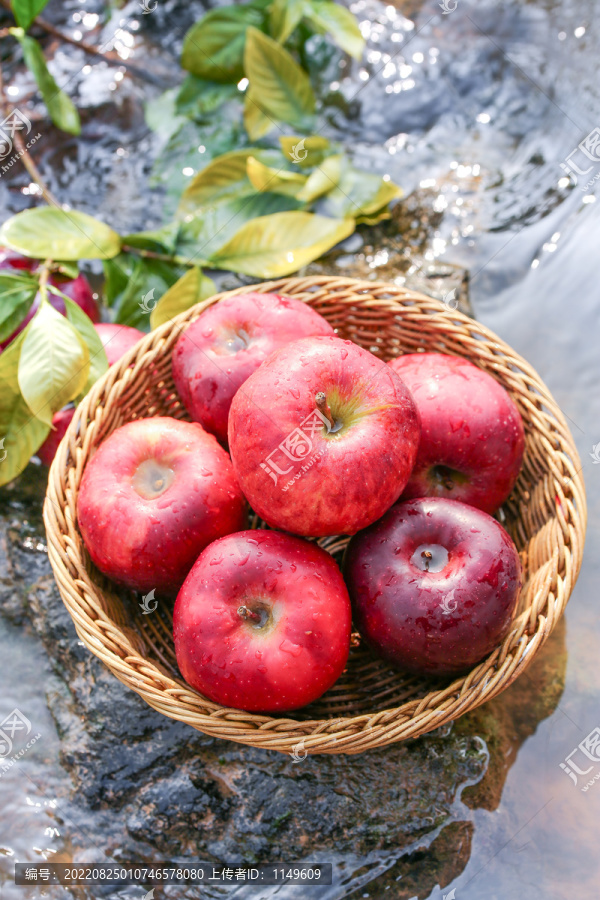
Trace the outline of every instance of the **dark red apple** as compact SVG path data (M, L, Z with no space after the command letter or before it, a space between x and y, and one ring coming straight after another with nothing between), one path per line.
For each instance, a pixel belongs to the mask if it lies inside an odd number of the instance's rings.
M99 448L85 468L78 497L78 522L85 544L95 565L109 577L136 590L176 594L200 552L214 539L243 528L246 520L245 503L228 456L213 436L206 433L200 425L163 417L135 420L117 429Z
M351 609L347 590L339 570L332 557L317 545L289 535L263 530L253 530L230 535L216 541L204 550L190 572L177 598L174 611L174 636L177 659L182 675L191 686L216 703L250 711L277 712L299 708L315 700L331 687L345 668L349 651L351 627Z
M413 672L438 675L459 673L468 670L493 651L506 635L513 617L521 584L521 565L515 546L503 527L487 513L462 503L444 498L423 498L397 504L378 522L352 538L346 552L344 571L352 602L356 626L369 645L381 656L396 667Z
M144 333L132 327L111 323L101 323L94 326L101 339L108 359L109 366L115 363L144 336Z
M44 442L36 453L43 465L50 466L53 460L59 445L66 432L75 412L75 407L72 404L58 411L52 418L52 429Z
M414 464L419 438L418 416L411 394L389 366L354 343L333 337L314 337L291 343L271 355L237 392L230 410L229 441L232 459L241 487L254 510L273 526L302 535L315 536L355 532L379 518L400 496Z
M416 464L401 499L428 496L443 496L464 502L492 513L506 500L513 488L521 466L524 448L524 430L520 413L506 390L491 376L464 358L434 353L418 353L403 356L389 363L412 393L421 418L421 438Z
M306 304L298 300L273 294L253 293L230 296L211 306L182 334L175 347L172 358L173 376L178 392L191 417L216 436L222 443L226 443L229 409L236 391L273 351L290 342L306 336L334 334L333 329L326 320Z

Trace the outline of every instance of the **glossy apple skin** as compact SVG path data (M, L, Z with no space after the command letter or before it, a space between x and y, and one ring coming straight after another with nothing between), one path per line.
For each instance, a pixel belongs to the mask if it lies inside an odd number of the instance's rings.
M196 423L188 423L165 417L157 417L130 422L116 430L100 447L87 465L82 478L78 501L78 522L85 544L95 565L113 580L143 592L153 589L160 593L176 594L201 550L216 538L243 528L246 522L245 501L237 483L229 457L213 436L209 435ZM142 464L162 467L171 483L156 497L143 496L135 485L135 478L139 478Z
M145 336L144 333L133 327L110 323L102 323L94 325L103 343L109 366L115 363L142 338Z
M487 513L462 503L444 498L423 498L396 504L381 520L352 538L345 555L344 572L351 598L356 626L373 650L397 668L420 674L442 675L457 674L468 670L493 651L507 633L514 613L521 584L521 565L515 546L503 527ZM443 547L448 557L442 556L436 571L425 571L421 553L429 546L438 555Z
M345 668L350 647L351 609L347 590L337 565L331 556L315 544L282 533L252 529L217 540L204 550L190 572L176 600L173 619L176 654L182 675L191 686L216 703L249 711L280 712L299 708L315 700L331 687ZM237 612L241 606L268 615L268 626L258 627Z
M238 389L273 351L286 344L306 336L331 335L335 332L324 318L302 301L282 296L254 292L227 297L207 309L182 335L175 346L172 358L172 371L177 390L190 416L225 444L227 440L228 416L232 400Z
M44 442L38 450L36 454L44 466L50 466L53 460L59 445L66 432L75 412L75 406L69 406L58 411L52 418L52 429Z
M315 337L294 342L275 352L247 381L235 397L230 411L229 446L238 480L253 509L272 526L308 537L343 533L352 534L379 518L399 498L414 465L419 438L418 415L410 393L390 367L356 344L333 337ZM323 391L334 415L345 422L343 429L329 435L324 424L317 419L314 433L295 444L293 461L279 446L291 435L294 442L300 426L315 413L315 395Z
M463 358L434 353L405 355L391 362L391 366L412 393L421 418L421 441L414 469L401 499L429 496L443 496L473 505L491 514L508 498L514 486L521 466L524 449L524 431L521 416L511 397L493 377Z

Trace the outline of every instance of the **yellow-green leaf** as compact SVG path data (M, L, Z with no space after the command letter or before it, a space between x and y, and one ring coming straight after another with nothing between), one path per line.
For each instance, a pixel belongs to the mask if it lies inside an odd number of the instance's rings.
M258 151L254 148L248 148L243 150L233 151L219 156L194 177L183 193L179 209L180 214L185 214L196 211L200 208L229 198L237 195L246 187L250 187L247 175L247 159Z
M242 6L231 5L219 9L211 10L201 20L191 27L185 36L181 61L183 68L199 77L223 83L238 81L243 75L243 59L246 31L249 25L261 27L264 20L264 13L250 5Z
M164 294L151 314L150 319L151 328L153 329L169 321L179 314L185 311L194 305L214 295L218 291L212 279L203 274L200 268L194 266Z
M19 29L14 29L13 33L21 45L26 64L33 74L47 109L54 124L63 131L76 135L80 135L81 127L78 111L69 97L58 85L49 71L41 48L35 39L21 33Z
M325 152L330 146L330 142L327 138L319 136L310 136L306 137L294 136L280 136L279 140L284 154L293 162L301 167L311 167L317 165L323 160Z
M308 75L285 49L271 38L251 26L247 31L244 58L245 73L249 80L253 99L265 115L298 126L303 126L315 110L315 99Z
M228 269L257 277L274 278L290 274L320 256L354 231L355 224L352 219L337 220L301 211L279 213L255 219L245 224L212 258L212 263L219 268Z
M311 172L303 188L298 195L298 199L303 201L309 203L329 192L337 186L340 180L342 155L334 155L327 158Z
M117 255L120 251L121 240L119 235L103 223L86 214L72 210L67 211L53 207L46 206L23 211L7 220L0 230L0 243L33 258L42 259L49 258L66 261L90 258L108 259Z
M21 350L26 334L24 330L0 355L0 485L7 484L23 471L32 455L38 450L50 431L50 426L33 416L21 394L18 381L18 367Z
M83 397L87 394L93 385L108 369L108 362L103 343L91 320L81 309L78 305L63 295L63 300L65 304L67 317L69 321L77 331L87 346L89 353L89 368L87 381L79 396Z
M306 182L306 177L301 174L267 166L252 156L247 159L247 171L248 177L253 187L260 192L268 191L295 197Z
M308 0L304 16L316 27L331 34L334 41L346 52L355 58L360 59L364 51L365 41L360 31L356 18L347 8L332 0Z
M261 140L276 124L275 120L264 112L255 94L250 86L246 92L244 106L244 126L251 141Z
M272 37L280 43L284 43L294 30L301 20L304 14L306 4L306 0L274 0L270 8L269 25L269 30Z
M53 414L79 395L87 384L89 369L89 350L77 331L68 320L51 307L48 302L43 302L27 329L19 358L18 381L22 396L33 414L47 425L51 424Z

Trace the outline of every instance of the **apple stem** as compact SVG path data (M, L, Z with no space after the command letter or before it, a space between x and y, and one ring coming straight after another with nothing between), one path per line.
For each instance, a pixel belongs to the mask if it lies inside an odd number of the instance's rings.
M318 392L315 396L315 402L318 409L328 420L332 429L336 426L328 403L324 392Z
M424 566L425 564L425 571L428 572L429 570L429 565L432 558L432 554L430 550L426 550L421 553L422 558L425 560Z
M249 619L260 622L261 620L261 616L247 607L245 606L240 606L237 611L239 616L245 619Z

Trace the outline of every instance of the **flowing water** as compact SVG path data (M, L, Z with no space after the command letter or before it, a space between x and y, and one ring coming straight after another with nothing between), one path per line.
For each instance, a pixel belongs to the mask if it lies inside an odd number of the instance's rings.
M127 740L91 693L118 689L93 665L58 607L43 604L50 583L39 514L44 474L33 466L13 489L1 491L0 596L6 617L0 620L1 719L16 707L24 712L42 738L0 780L0 892L3 897L143 897L142 888L68 890L11 885L13 862L22 861L123 858L237 860L273 861L310 859L334 862L334 885L326 888L232 889L235 897L359 897L562 900L597 900L600 871L597 850L600 786L575 786L559 765L600 722L598 582L600 577L600 470L592 450L600 440L600 205L598 201L600 98L597 76L600 24L593 0L446 1L385 4L360 0L352 5L369 44L361 65L334 57L319 71L327 112L326 133L343 140L357 162L400 183L409 199L402 207L411 231L402 236L389 227L349 239L343 250L314 269L417 282L429 272L468 272L473 313L528 359L545 380L572 426L587 482L590 513L586 560L565 617L534 666L504 695L442 734L361 758L311 759L299 769L278 757L200 738L139 711L139 732L121 759L118 747ZM145 125L141 105L161 88L65 46L56 50L54 69L85 108L82 138L60 137L44 123L35 156L59 199L108 221L123 232L159 223L164 190L147 186L160 141ZM200 3L161 2L150 16L130 2L100 28L101 4L73 0L49 6L48 16L71 32L78 30L98 44L114 35L116 49L169 87L177 80L176 56L185 30L201 11ZM197 809L185 806L198 781L177 793L174 780L198 757L218 788L221 805L197 826ZM0 195L6 215L30 204L29 177L16 168L0 178ZM267 848L246 850L265 822L266 792L283 797ZM30 78L9 57L5 63L15 105L31 96ZM229 845L219 829L234 794L245 796L244 827L230 822ZM167 897L219 896L230 891L172 888L163 889ZM178 755L169 772L168 797L153 792L174 746ZM214 829L215 839L189 837L197 828ZM314 826L302 819L302 806L315 806ZM89 749L110 746L116 764ZM330 828L316 842L312 837L325 822Z

